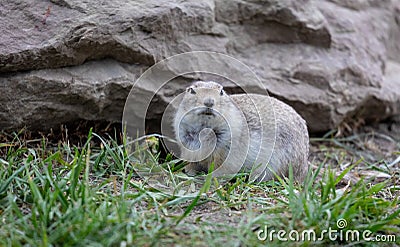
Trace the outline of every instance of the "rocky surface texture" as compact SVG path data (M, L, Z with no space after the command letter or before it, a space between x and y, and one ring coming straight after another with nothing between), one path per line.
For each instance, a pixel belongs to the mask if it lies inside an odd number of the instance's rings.
M47 1L9 0L0 3L0 104L0 129L16 129L26 126L32 129L43 129L57 126L64 122L82 119L117 122L121 121L124 103L134 81L150 66L164 58L184 52L200 50L221 52L233 56L251 67L263 81L265 86L271 94L291 104L307 121L311 132L321 132L335 127L350 118L361 118L367 121L398 117L400 110L400 1L396 0L269 0L265 1L249 0L209 0L167 1L151 0L129 1L113 0L96 2L85 0L55 0ZM160 107L169 102L168 90L160 90L159 95ZM150 119L158 119L163 111L156 107L149 112ZM184 89L184 83L177 86Z

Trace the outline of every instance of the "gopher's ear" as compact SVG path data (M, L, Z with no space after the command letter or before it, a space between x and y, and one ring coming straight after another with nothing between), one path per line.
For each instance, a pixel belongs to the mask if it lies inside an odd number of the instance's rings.
M187 92L188 92L192 94L196 94L195 90L191 87L190 86L187 90Z

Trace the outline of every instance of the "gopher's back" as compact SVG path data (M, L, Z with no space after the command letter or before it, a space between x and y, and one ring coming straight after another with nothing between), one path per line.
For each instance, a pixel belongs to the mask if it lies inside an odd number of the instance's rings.
M274 176L270 169L271 169L279 175L288 177L289 173L289 166L292 165L294 178L298 181L302 181L307 173L308 167L309 137L305 120L291 107L278 99L262 95L252 94L239 94L235 95L230 95L233 101L242 111L247 121L251 140L249 151L244 167L248 169L254 169L254 165L260 164L260 170L254 171L259 174L257 181L271 180ZM265 163L269 164L265 170Z

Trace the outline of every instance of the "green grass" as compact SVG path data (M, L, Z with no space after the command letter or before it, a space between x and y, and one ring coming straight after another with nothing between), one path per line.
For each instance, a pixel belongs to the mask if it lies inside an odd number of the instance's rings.
M396 235L396 242L386 242L387 246L400 244L399 173L389 173L392 177L377 182L371 178L360 179L355 183L342 186L343 178L364 161L356 160L339 173L330 168L329 159L319 163L303 184L295 185L291 177L263 183L247 183L243 175L226 184L218 185L210 176L206 178L204 186L192 194L177 193L169 194L151 187L140 177L135 174L134 168L139 156L145 157L146 162L154 166L160 162L165 167L179 167L168 172L172 179L182 177L180 164L170 156L162 163L157 155L147 149L134 156L130 155L125 145L120 145L112 138L104 139L90 132L86 144L80 147L61 143L55 148L42 140L37 146L28 145L16 137L12 142L0 144L3 154L0 160L0 246L188 246L257 246L268 245L279 246L288 245L287 241L280 241L275 233L273 241L258 239L257 234L279 230L292 231L314 230L318 238L324 230L338 230L337 221L344 218L348 224L344 230L370 231L372 235ZM338 240L332 241L326 233L324 238L316 242L310 241L290 242L290 245L308 246L322 243L327 245L344 244L350 245L356 243L368 246L376 246L375 242L358 241L340 241L340 235L331 235ZM176 183L170 186L181 186Z

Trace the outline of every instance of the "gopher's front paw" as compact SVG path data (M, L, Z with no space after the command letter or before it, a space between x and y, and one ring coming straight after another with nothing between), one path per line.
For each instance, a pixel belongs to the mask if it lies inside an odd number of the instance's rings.
M196 164L190 163L186 165L184 169L184 171L187 175L192 176L194 176L198 174L199 172L196 168Z

